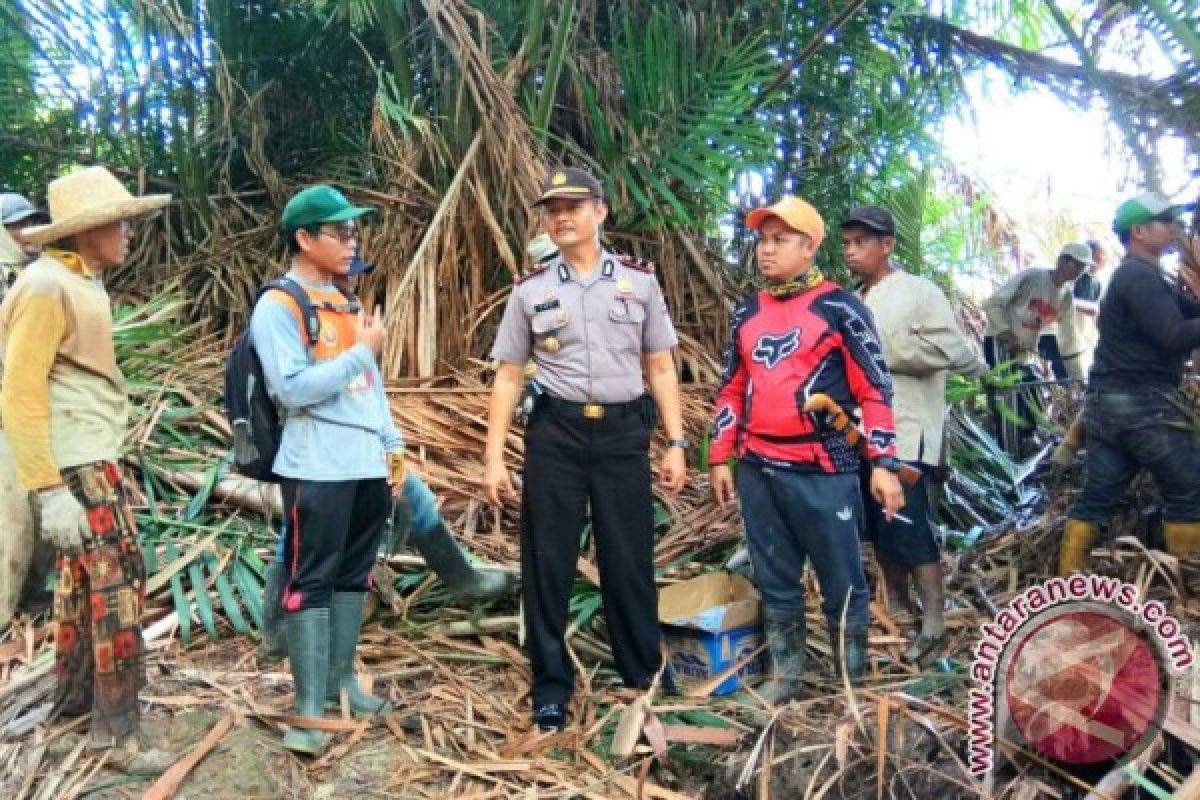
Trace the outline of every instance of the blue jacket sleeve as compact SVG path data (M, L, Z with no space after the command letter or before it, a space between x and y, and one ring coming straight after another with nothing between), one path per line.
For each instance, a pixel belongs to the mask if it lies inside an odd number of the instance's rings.
M311 363L296 318L286 306L268 294L258 302L252 315L250 329L255 348L261 362L269 393L287 410L299 410L328 400L344 389L353 378L366 370L374 368L374 356L365 345L357 344L336 358L316 364Z

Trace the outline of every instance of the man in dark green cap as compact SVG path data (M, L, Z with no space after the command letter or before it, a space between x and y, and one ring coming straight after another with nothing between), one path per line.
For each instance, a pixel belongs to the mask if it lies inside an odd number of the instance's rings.
M322 717L326 702L344 696L355 714L386 713L389 703L364 692L354 678L353 668L368 578L393 500L403 486L403 440L392 422L377 361L385 340L385 325L378 307L368 315L333 282L351 271L359 245L358 219L374 209L353 205L335 188L319 184L298 192L286 205L281 220L291 266L285 277L301 288L315 308L320 328L311 342L306 334L302 310L284 290L270 289L254 307L249 334L261 362L266 386L285 420L273 470L280 478L288 529L283 562L289 569L283 595L289 655L295 684L297 717ZM293 726L283 744L293 751L314 754L325 744L321 731Z
M500 570L479 568L473 565L455 540L447 520L442 516L435 494L415 471L408 469L403 484L403 494L394 503L392 536L395 541L406 542L420 553L429 569L439 577L449 593L451 602L464 606L495 600L513 593L516 586L515 575ZM283 596L290 574L284 554L289 521L285 517L282 521L275 559L267 567L262 601L263 609L262 641L258 649L258 656L268 661L279 661L287 656L283 603ZM346 275L334 276L334 282L352 292L359 278L373 271L375 266L357 255Z
M1184 365L1191 351L1200 346L1200 305L1185 297L1163 273L1161 257L1173 247L1176 221L1184 206L1175 206L1159 193L1145 193L1123 203L1116 212L1113 228L1126 251L1100 303L1098 343L1084 403L1083 418L1088 443L1085 488L1070 509L1060 549L1059 573L1065 575L1085 569L1102 525L1120 503L1132 478L1141 467L1151 473L1163 497L1165 544L1170 555L1185 556L1200 550L1200 448L1191 431L1188 409L1192 406L1180 390Z

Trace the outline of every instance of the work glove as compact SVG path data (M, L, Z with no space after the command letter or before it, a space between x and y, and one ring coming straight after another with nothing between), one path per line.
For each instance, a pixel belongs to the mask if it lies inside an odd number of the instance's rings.
M76 556L84 551L84 536L90 536L90 526L86 511L76 499L68 488L64 486L47 491L32 493L30 501L36 528L42 538L67 555Z

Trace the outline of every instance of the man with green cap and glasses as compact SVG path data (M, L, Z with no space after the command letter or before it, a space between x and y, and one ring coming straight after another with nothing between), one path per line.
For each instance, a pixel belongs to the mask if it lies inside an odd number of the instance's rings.
M321 717L327 701L344 696L356 714L380 714L390 709L387 702L364 692L352 675L369 575L394 498L403 490L403 440L392 422L377 361L387 335L379 308L368 315L333 283L350 271L358 250L358 219L374 209L353 205L334 187L319 185L305 188L290 199L283 212L281 225L291 263L286 277L302 289L315 306L320 329L310 347L304 331L304 313L283 290L265 292L253 311L249 332L261 363L267 389L284 417L280 446L273 467L280 480L288 531L283 554L288 576L283 595L289 656L295 685L297 717ZM284 737L285 748L314 755L324 746L324 735L318 730L294 727Z
M438 576L448 592L451 603L464 606L496 600L512 594L516 587L515 575L496 569L481 569L470 562L454 538L448 523L441 513L436 497L430 488L414 470L407 470L403 483L403 492L393 503L391 539L394 543L405 543L421 554L428 568ZM289 572L283 551L287 542L288 520L284 517L275 558L267 567L263 597L262 641L258 650L259 657L269 661L280 661L287 656L283 603L284 591L289 580ZM357 255L346 274L333 277L335 283L353 292L360 276L369 274L375 266Z
M1176 221L1184 207L1172 205L1161 194L1149 192L1126 201L1116 211L1113 228L1125 249L1125 256L1114 272L1100 304L1098 344L1082 411L1088 444L1085 487L1069 511L1060 551L1059 573L1063 575L1087 569L1090 552L1099 537L1100 528L1121 501L1138 468L1145 468L1153 477L1165 501L1164 532L1168 553L1182 557L1200 551L1200 449L1189 424L1190 404L1180 390L1184 366L1192 350L1200 346L1200 305L1184 296L1164 274L1160 259L1174 246Z

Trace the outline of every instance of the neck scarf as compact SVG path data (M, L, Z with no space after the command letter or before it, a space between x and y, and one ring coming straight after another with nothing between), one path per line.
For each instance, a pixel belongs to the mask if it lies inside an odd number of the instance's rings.
M817 267L813 266L804 273L783 283L769 283L764 287L766 292L777 299L788 299L817 287L825 280L825 276Z

